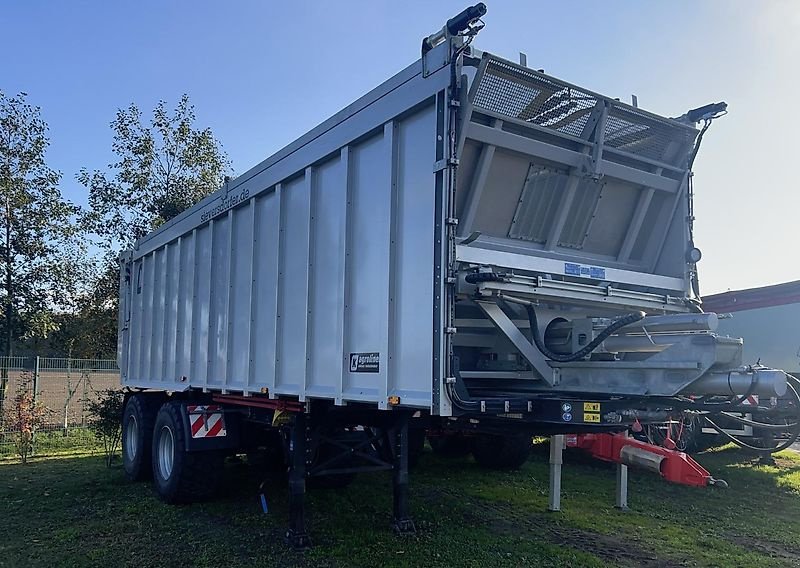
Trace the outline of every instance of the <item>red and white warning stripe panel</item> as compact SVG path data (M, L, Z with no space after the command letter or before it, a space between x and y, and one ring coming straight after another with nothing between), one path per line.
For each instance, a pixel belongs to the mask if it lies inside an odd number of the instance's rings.
M192 438L200 438L223 437L227 435L225 425L224 414L221 407L217 405L195 405L186 407L187 409Z
M758 395L749 395L746 399L742 401L741 405L758 406L759 404L759 399Z

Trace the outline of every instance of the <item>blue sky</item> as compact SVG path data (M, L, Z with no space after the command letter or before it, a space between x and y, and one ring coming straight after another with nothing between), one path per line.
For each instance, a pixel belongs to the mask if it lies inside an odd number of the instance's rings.
M0 86L6 93L27 92L50 126L49 164L63 173L62 191L71 200L85 204L86 193L74 178L80 167L101 168L112 160L110 123L117 108L134 102L147 111L161 98L173 104L186 91L197 108L198 125L211 127L240 174L418 58L421 38L439 29L446 19L462 9L467 1L298 1L285 3L142 0L135 2L5 0L0 16ZM800 188L795 171L795 139L800 129L800 114L791 105L800 81L795 74L800 58L800 3L789 0L561 1L555 2L489 0L485 26L475 46L515 60L519 51L527 52L529 65L590 89L628 101L634 92L643 108L673 117L704 103L727 100L730 114L713 124L695 167L697 242L705 254L700 266L702 290L707 293L800 279L797 228Z

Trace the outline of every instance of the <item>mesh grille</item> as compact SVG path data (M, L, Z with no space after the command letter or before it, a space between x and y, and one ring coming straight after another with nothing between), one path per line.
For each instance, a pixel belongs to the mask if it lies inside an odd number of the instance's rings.
M604 133L605 145L651 159L674 163L678 150L691 141L695 135L693 130L673 125L578 89L546 76L501 60L491 59L478 86L473 103L476 107L554 130L571 136L588 138L592 125L587 129L593 111L599 100L611 102Z

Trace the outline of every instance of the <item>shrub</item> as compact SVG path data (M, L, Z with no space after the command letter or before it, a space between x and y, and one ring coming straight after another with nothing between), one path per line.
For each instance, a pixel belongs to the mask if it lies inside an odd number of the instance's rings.
M122 391L111 389L106 389L98 393L98 397L94 400L87 401L87 407L90 416L89 425L94 432L96 437L102 442L104 451L106 466L110 468L116 454L120 447L122 434L121 423L124 395Z
M10 406L6 407L4 421L7 429L12 431L15 449L20 458L22 464L26 464L34 449L34 439L37 428L43 424L48 409L40 402L36 400L34 389L34 382L29 371L22 373L17 393L13 399Z

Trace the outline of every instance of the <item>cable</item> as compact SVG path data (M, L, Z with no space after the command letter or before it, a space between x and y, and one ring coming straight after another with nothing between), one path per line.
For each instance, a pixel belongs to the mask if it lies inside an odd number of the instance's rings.
M540 334L539 329L538 322L535 310L531 304L525 304L526 309L534 342L536 346L544 356L552 360L560 362L566 362L575 361L584 357L593 351L607 338L621 328L641 320L646 316L643 312L634 312L620 318L611 324L602 331L588 344L578 351L570 354L559 354L554 352L547 348Z
M743 448L763 453L764 452L774 453L786 449L795 443L800 436L800 423L796 423L789 425L777 425L761 423L751 421L754 428L767 429L777 429L782 430L786 429L790 430L790 437L785 441L772 448L761 448L748 444L735 436L727 432L706 416L706 420L712 428L735 444ZM800 405L800 397L791 380L787 385L796 403ZM733 417L725 416L729 418L739 419L742 417Z
M702 140L713 120L727 113L727 111L723 110L705 118L703 126L697 138L691 154L688 161L687 174L687 198L688 206L687 211L689 235L689 247L695 248L694 233L694 207L693 200L694 196L693 183L693 165L699 151ZM695 262L692 266L690 278L691 281L692 291L697 299L701 299L699 280L699 274Z

